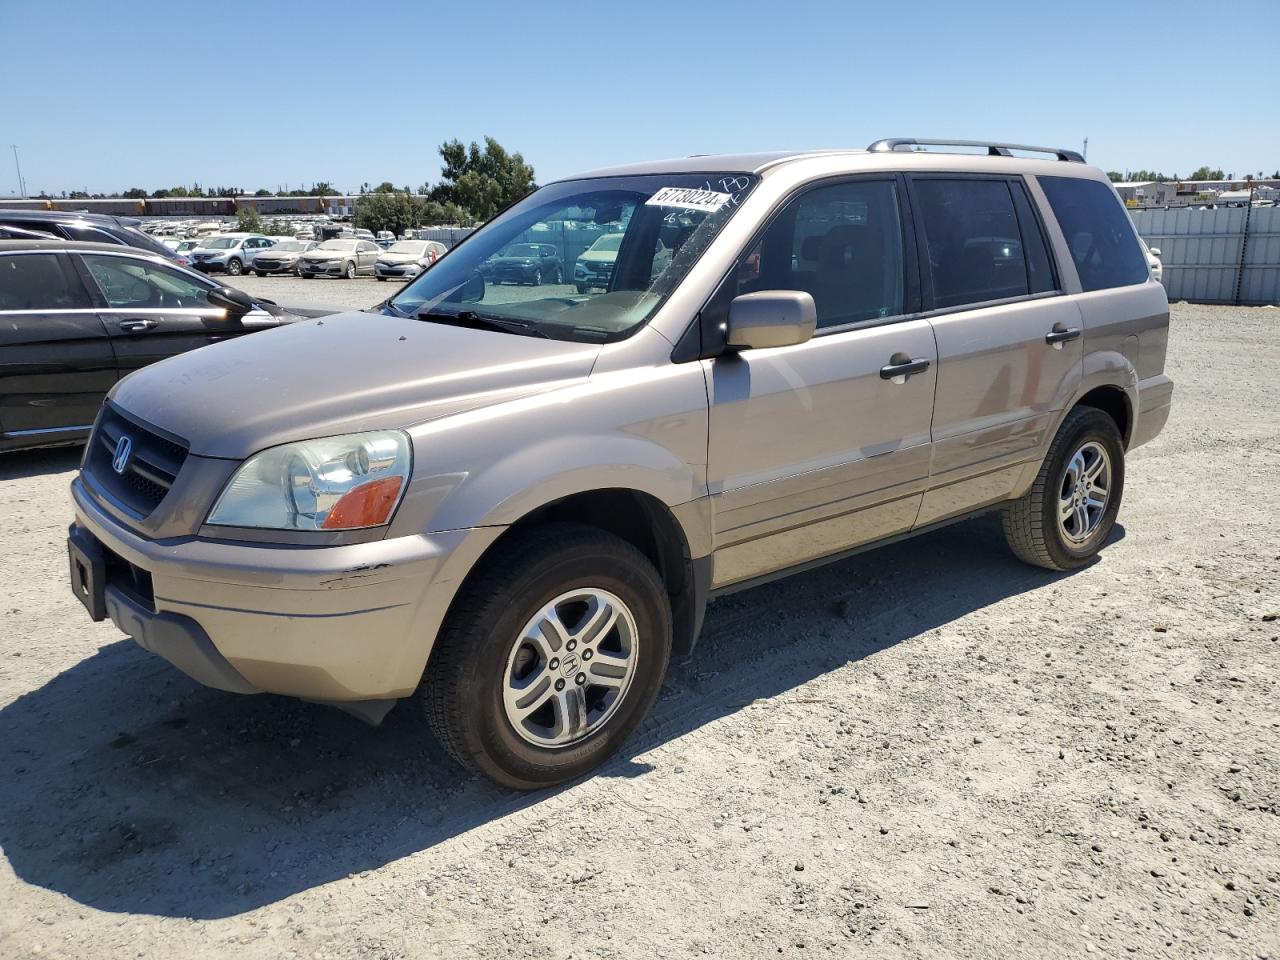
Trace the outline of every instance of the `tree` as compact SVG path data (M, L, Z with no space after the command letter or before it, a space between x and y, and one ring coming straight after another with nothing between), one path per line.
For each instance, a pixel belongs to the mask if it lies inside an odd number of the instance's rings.
M256 197L268 197L272 196L272 192L265 188L260 188L252 194Z
M421 202L407 194L396 192L373 192L361 195L355 205L354 222L357 227L368 229L376 233L381 230L388 230L399 236L419 223Z
M384 193L393 193L398 192L397 188L390 181L384 181L372 189L372 191L367 191L365 192Z
M90 193L83 191L79 191L73 190L68 193L68 198L73 200L80 199L90 199Z
M121 196L126 199L146 199L148 195L147 191L141 188L134 187L127 190L122 193Z
M1106 174L1111 182L1115 183L1118 182L1123 182L1125 179L1125 175L1118 171L1107 171Z
M246 232L257 233L261 232L262 225L261 218L256 208L245 206L238 209L236 214L237 220L237 229L242 232Z
M434 202L454 204L468 211L473 217L483 220L489 219L501 208L520 199L536 189L533 167L525 163L520 153L508 153L493 137L485 137L484 149L474 141L467 148L458 139L442 144L439 152L444 162L442 182L433 189L429 196Z
M340 195L340 191L327 181L321 181L314 184L305 193L305 195L314 196L335 196Z
M1207 166L1202 166L1187 177L1188 181L1201 181L1220 180L1225 179L1222 169L1211 169Z
M419 222L424 225L470 225L474 219L468 212L451 203L443 203L436 201L426 200L421 203Z

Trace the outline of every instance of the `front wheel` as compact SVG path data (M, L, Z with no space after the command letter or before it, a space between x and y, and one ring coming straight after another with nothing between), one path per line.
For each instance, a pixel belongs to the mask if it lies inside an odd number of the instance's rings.
M240 260L232 258L227 265L227 273L233 276L240 276L243 272L243 266Z
M536 789L568 781L596 767L616 751L648 712L658 693L670 656L672 626L668 595L659 574L645 556L627 542L597 529L571 524L547 524L514 534L459 593L436 643L419 696L437 738L461 765L502 785L518 789Z
M1107 413L1092 407L1078 407L1068 414L1053 441L1030 490L1023 497L1005 505L1002 516L1005 536L1010 548L1024 562L1056 571L1076 570L1089 562L1105 543L1115 523L1123 491L1125 463L1123 441L1115 422Z
M356 265L352 262L347 262L345 268L344 275L346 279L351 280L355 279L357 274Z
M267 275L267 273L263 271L255 271L256 276L260 278L265 278Z
M386 277L382 275L378 274L376 276L376 280L381 281L385 281Z

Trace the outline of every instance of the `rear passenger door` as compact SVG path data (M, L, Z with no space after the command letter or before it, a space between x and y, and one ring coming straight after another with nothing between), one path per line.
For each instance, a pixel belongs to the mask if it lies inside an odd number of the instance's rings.
M118 377L108 335L83 284L64 254L44 251L0 254L0 447L77 438L91 427L103 398Z
M923 304L938 343L937 395L932 430L933 448L930 488L923 501L917 525L925 525L1008 497L1026 463L1038 457L1061 410L1073 395L1081 379L1081 317L1076 303L1063 295L1050 258L1042 224L1021 177L939 174L908 177L919 242Z
M897 177L843 179L812 187L782 207L725 282L731 296L762 290L802 290L814 295L819 329L808 343L777 349L748 350L706 361L710 404L709 483L712 499L715 546L713 584L721 586L798 565L912 528L928 478L930 420L933 409L936 352L930 323L910 316L916 310L909 222Z

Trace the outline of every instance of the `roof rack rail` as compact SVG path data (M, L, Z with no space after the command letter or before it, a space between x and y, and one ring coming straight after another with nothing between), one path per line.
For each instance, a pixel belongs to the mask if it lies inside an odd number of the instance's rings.
M887 152L906 147L925 146L952 146L985 148L988 155L1010 157L1013 150L1054 155L1060 161L1084 163L1084 158L1080 153L1067 149L983 141L939 139L891 138L874 141L867 149L872 152Z

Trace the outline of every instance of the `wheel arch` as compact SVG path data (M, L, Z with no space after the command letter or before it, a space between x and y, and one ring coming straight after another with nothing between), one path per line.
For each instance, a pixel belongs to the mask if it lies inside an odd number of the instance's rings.
M1132 437L1134 421L1133 403L1126 391L1116 385L1101 385L1093 388L1080 397L1073 406L1078 407L1091 407L1102 411L1110 416L1116 424L1127 450Z

